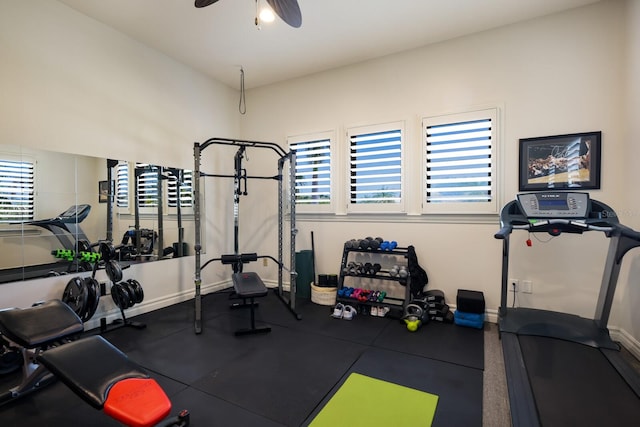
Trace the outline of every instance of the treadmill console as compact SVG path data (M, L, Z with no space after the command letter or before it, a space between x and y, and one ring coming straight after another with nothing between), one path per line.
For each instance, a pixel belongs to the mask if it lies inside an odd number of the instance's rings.
M523 213L529 218L539 218L537 219L550 218L584 219L589 216L590 201L588 193L550 191L518 194L517 199Z

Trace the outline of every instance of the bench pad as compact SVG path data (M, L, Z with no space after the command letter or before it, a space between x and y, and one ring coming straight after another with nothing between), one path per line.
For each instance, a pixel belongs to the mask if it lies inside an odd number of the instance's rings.
M267 295L268 290L258 275L254 272L242 272L232 274L232 279L234 286L235 293L240 297L245 298L261 297Z
M9 309L0 311L0 332L14 342L19 345L29 349L52 343L66 337L84 332L84 327L82 321L68 305L59 300L51 300L39 305L23 309Z
M118 349L101 336L96 335L85 338L47 350L37 357L39 361L71 389L88 403L98 409L102 409L112 386L116 383L127 378L149 378L148 374Z

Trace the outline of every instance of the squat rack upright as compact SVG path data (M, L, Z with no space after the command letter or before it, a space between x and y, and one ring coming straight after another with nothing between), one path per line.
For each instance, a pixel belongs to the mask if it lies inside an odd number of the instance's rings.
M295 240L297 233L295 221L295 151L286 151L276 143L246 140L221 138L213 137L202 143L194 142L194 193L195 243L194 247L195 255L195 274L194 278L195 290L195 333L199 334L202 330L202 319L201 270L210 262L216 259L201 263L201 218L200 177L234 178L234 255L240 257L239 244L239 203L240 195L247 195L246 186L248 179L273 179L278 181L278 259L268 256L260 256L273 259L278 264L278 286L276 290L278 296L296 318L300 320L300 315L295 311L296 297L296 283L297 275L295 263ZM200 170L202 153L210 145L225 145L238 147L234 159L234 175L205 173ZM247 148L262 148L274 151L278 157L278 174L274 176L248 176L241 163ZM288 161L289 169L288 201L290 209L290 257L288 270L290 278L289 298L285 296L283 285L284 269L284 228L285 206L283 175L284 167ZM241 263L234 266L234 273L243 267Z

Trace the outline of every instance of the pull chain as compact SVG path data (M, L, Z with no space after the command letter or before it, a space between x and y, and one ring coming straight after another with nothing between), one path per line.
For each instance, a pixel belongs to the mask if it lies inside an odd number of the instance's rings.
M241 66L240 73L240 94L239 107L239 111L242 115L246 114L246 108L245 89L245 85L244 80L245 80L243 68Z

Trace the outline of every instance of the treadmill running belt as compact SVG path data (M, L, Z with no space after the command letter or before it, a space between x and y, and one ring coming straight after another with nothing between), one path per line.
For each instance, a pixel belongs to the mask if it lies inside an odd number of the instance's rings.
M519 341L536 403L541 424L547 426L564 426L569 425L592 426L616 426L637 425L640 420L640 399L611 365L603 354L596 348L552 338L533 336L519 336Z

